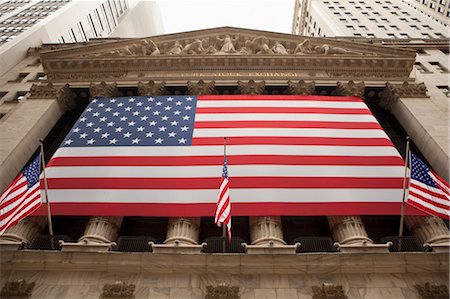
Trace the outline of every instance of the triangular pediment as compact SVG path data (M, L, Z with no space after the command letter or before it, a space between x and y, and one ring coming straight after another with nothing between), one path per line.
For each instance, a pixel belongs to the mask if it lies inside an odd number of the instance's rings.
M313 56L330 55L335 56L339 55L390 56L405 55L405 51L377 46L327 38L310 37L231 27L218 28L141 38L95 42L91 44L80 45L76 44L72 47L67 47L60 49L54 49L45 55L52 53L51 56L66 57L87 57L92 58L99 57L156 56L221 55L306 55Z
M132 39L110 39L96 40L85 44L61 45L52 45L51 50L46 46L40 54L44 69L52 80L77 77L73 73L85 73L85 79L98 77L99 72L106 70L116 78L132 77L133 73L140 72L137 76L145 76L150 71L155 73L164 72L165 77L169 73L180 72L180 76L195 77L194 71L226 70L239 72L251 70L272 71L297 71L302 70L314 76L315 71L319 76L335 76L350 71L371 77L378 76L380 71L384 72L392 70L394 75L384 75L380 77L404 77L409 75L414 61L415 53L412 51L330 38L309 37L263 31L229 27L218 28ZM61 75L70 70L70 77ZM298 77L300 73L292 73L292 77ZM186 75L186 71L192 72L192 76ZM215 77L207 75L204 79Z

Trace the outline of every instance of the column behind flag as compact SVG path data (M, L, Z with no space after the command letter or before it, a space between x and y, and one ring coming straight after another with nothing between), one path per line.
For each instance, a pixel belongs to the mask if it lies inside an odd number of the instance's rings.
M408 198L408 203L418 209L430 214L446 219L450 219L450 207L449 184L435 173L429 169L429 167L415 155L411 153L411 177Z
M21 220L35 211L41 204L41 198L39 185L40 165L40 157L38 156L27 166L2 194L0 198L0 236L9 228L13 226Z
M224 138L224 160L222 176L221 184L219 189L219 193L216 211L215 218L215 222L220 228L224 224L226 225L229 239L231 240L231 205L229 193L229 183L227 166L226 149L226 138Z

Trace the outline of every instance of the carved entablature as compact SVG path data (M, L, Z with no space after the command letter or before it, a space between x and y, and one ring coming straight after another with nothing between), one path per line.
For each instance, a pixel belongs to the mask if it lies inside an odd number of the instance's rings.
M30 89L30 95L27 99L56 99L61 105L65 110L70 110L74 108L76 104L75 103L75 94L70 90L69 83L62 86L54 86L51 82L45 85L33 84Z
M237 90L239 94L248 94L252 95L259 94L265 94L267 93L265 89L265 81L256 82L253 80L249 80L248 82L244 82L240 81L237 82Z
M240 298L239 291L239 287L235 286L230 286L220 285L218 286L207 286L205 299L238 299Z
M422 285L415 285L416 290L419 294L420 298L432 299L445 298L449 298L449 290L447 286L446 285L438 284L431 284L428 282Z
M313 295L312 299L346 299L348 298L345 294L343 287L340 285L335 285L331 283L323 283L320 287L318 286L312 286Z
M355 83L354 81L350 81L347 83L337 82L337 84L335 92L337 95L348 96L353 96L364 97L365 87L365 86L364 82Z
M189 81L187 82L187 86L189 93L189 94L194 95L215 94L216 93L215 86L215 81L211 81L207 83L202 80L199 80L198 83L193 82Z
M379 94L380 100L379 105L383 108L387 110L391 108L400 98L426 98L428 97L427 93L427 89L424 83L414 84L409 83L405 81L403 84L394 84L387 82L385 87Z
M289 81L288 84L288 93L294 95L313 95L316 93L315 88L315 82L313 81L308 83L303 80L301 80L297 82Z
M140 39L112 40L107 39L84 45L75 44L70 47L57 48L45 47L41 54L41 59L45 72L50 80L54 81L71 79L77 81L90 81L94 78L109 78L113 77L124 81L136 78L167 82L173 78L183 78L187 81L215 81L217 86L218 81L227 79L242 80L256 79L293 81L306 76L314 76L318 78L343 77L353 77L356 72L363 78L395 78L402 81L409 77L416 56L414 51L334 39L300 36L237 28L223 27Z
M159 82L161 83L156 83L152 80L151 80L147 83L138 82L138 91L139 95L144 96L158 96L163 95L168 93L165 87L165 81Z
M117 83L107 84L106 82L102 81L102 82L98 84L92 83L90 84L89 89L91 97L91 98L98 97L117 97L122 95L118 89L117 87Z
M128 284L124 282L120 281L118 281L112 284L105 284L101 296L102 299L127 299L134 298L135 285L133 284Z
M5 283L1 290L0 294L0 298L21 298L25 299L26 298L30 298L31 295L35 285L35 282L28 282L22 279L21 280L9 281Z

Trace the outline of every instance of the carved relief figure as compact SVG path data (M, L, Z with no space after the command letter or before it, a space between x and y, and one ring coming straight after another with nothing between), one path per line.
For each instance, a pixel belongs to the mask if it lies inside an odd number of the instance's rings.
M246 47L252 50L253 53L258 54L274 54L274 52L269 48L268 44L269 42L267 38L263 36L259 36L251 40L252 41L248 40L245 42Z
M172 48L170 49L169 54L170 55L178 55L182 52L183 48L181 44L177 41L176 40Z
M186 54L190 55L195 54L200 54L205 52L205 50L203 47L203 43L205 40L196 39L196 40L184 46L184 47L180 53L181 54Z
M282 44L278 41L277 40L272 48L271 47L272 51L276 54L279 54L284 55L289 54L287 50L286 49L283 44Z
M359 53L351 51L338 47L333 47L327 44L325 44L323 45L317 46L314 48L314 52L318 54L330 55L339 54L360 54L361 56L361 53Z
M215 38L220 42L223 42L223 44L220 50L221 53L235 53L236 51L236 50L233 43L237 41L238 38L237 37L233 39L232 39L230 35L224 35L226 36L222 39L218 37Z
M298 44L294 51L294 54L301 54L299 55L305 54L309 54L313 52L311 47L309 39L305 39L304 41Z
M151 40L146 40L142 41L142 51L144 55L149 55L151 56L160 55L160 51L156 44Z

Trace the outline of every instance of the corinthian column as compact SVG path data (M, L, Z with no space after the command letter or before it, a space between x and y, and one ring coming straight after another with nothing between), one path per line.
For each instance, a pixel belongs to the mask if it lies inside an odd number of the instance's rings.
M440 218L433 216L428 217L416 216L408 216L404 219L409 230L425 245L429 245L434 251L439 252L448 252L450 247L450 239L449 230L446 225L444 221Z
M123 221L123 217L105 217L97 216L95 217L91 217L87 225L83 236L79 240L79 242L89 243L106 244L110 243L116 240L118 236L120 227Z
M166 239L164 244L174 244L176 243L180 245L194 245L198 244L200 228L200 218L170 218L168 225Z
M277 246L286 245L286 243L283 239L283 235L281 219L279 216L267 216L265 217L250 217L250 231L251 243L252 245L269 246Z
M360 251L369 252L388 252L389 244L373 244L373 241L368 236L361 218L360 216L328 216L327 218L334 239L337 243L335 244L341 252L362 252Z
M47 217L29 217L22 220L18 223L7 230L0 238L0 246L1 250L16 250L20 248L21 244L26 243L30 243L45 227L47 223Z
M113 242L117 239L123 219L123 217L114 217L94 216L96 217L91 217L85 229L83 236L79 239L77 243L59 241L63 251L108 251L115 243Z

